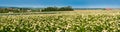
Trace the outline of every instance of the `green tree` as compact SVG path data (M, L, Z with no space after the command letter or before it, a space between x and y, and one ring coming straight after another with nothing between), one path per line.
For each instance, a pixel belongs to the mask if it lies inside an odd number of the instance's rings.
M46 8L45 8L41 11L58 11L58 8L56 7L48 7Z
M62 8L54 7L48 7L41 10L43 11L73 11L74 9L70 6L66 6L68 7L60 7Z

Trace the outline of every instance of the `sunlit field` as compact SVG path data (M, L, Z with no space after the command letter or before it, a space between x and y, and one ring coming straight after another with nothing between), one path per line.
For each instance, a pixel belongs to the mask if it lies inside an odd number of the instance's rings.
M49 14L49 12L36 12L22 13L24 14L20 13L1 13L0 18L0 32L120 32L120 10L76 10L74 11L64 11L54 12L54 11ZM4 15L5 14L7 15ZM17 15L14 15L15 14Z

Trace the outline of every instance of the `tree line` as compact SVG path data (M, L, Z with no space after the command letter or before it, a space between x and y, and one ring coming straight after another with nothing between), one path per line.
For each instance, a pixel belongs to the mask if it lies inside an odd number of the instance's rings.
M15 13L24 12L28 12L25 10L29 10L26 8L0 8L0 13L9 13L10 12Z
M27 8L0 8L0 13L7 13L11 12L15 13L28 12L40 12L53 11L73 11L73 8L71 6L67 6L65 7L58 7L60 8L56 7L49 7L41 9L37 9Z
M45 11L73 11L74 9L70 6L66 6L68 7L59 7L61 8L55 7L49 7L42 9L43 13Z

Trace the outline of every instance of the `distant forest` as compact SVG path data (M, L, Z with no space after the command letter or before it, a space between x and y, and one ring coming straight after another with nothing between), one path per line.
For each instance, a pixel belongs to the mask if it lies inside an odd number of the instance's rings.
M120 8L72 8L71 6L67 6L65 7L52 7L40 8L26 8L14 7L0 7L0 13L17 13L30 12L44 12L57 11L68 11L81 10L108 10L117 9L118 10L119 9L120 11Z
M73 11L74 10L71 6L68 6L64 7L58 7L60 8L56 7L52 7L42 8L23 8L15 7L3 8L4 7L0 8L0 13L15 13L28 12L42 12L55 11Z

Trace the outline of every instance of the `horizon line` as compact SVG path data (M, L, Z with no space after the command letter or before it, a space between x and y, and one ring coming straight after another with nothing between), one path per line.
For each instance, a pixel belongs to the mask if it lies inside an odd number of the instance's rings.
M1 7L16 7L27 8L41 8L52 7L67 7L65 6L0 6ZM70 6L73 8L120 8L118 5L118 7L116 6L117 7L112 7L100 6L94 6L96 7L90 6L86 6L82 7L78 6L74 7L76 6Z

